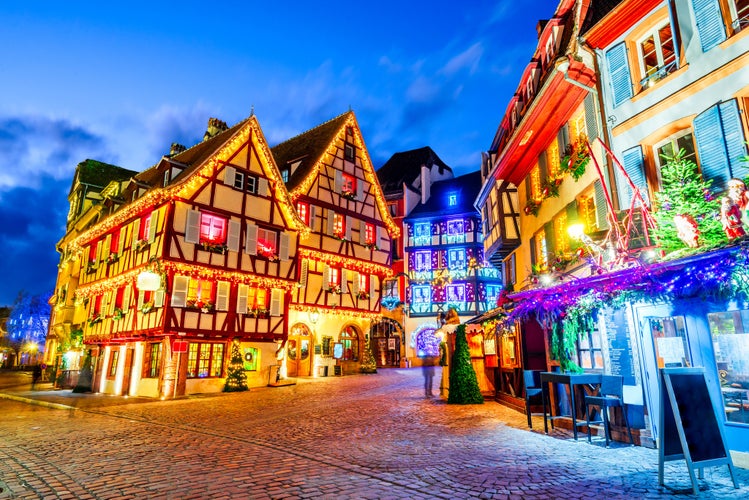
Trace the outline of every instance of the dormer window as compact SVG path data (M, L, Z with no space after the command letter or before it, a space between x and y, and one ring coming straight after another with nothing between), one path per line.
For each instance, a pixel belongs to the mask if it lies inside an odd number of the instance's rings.
M302 202L297 202L297 212L299 216L305 224L309 225L310 221L310 208L308 203Z
M242 172L237 171L236 173L235 171L234 184L234 188L242 190L244 186L244 173Z
M451 207L457 206L457 193L450 193L448 196L448 205Z
M285 167L280 170L281 177L284 183L286 183L289 181L290 173L290 169L289 167Z
M354 145L350 143L346 142L344 146L344 158L346 161L353 162L355 161L355 157L356 149Z

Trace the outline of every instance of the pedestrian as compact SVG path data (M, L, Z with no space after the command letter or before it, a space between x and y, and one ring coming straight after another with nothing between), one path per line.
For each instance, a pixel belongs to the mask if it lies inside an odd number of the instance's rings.
M37 363L36 365L35 363L32 373L32 390L34 390L42 375L42 371L41 366Z
M422 370L424 378L424 383L425 397L430 398L434 396L433 391L433 382L435 371L434 358L429 356L422 357Z

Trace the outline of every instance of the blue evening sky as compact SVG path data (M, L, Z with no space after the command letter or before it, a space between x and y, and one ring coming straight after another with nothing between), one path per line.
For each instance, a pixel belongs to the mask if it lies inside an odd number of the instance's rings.
M271 146L353 108L370 155L377 169L394 153L428 145L459 174L479 169L481 151L488 149L504 111L535 48L537 20L550 17L559 1L520 2L511 0L346 2L342 1L146 2L32 1L0 3L0 44L4 49L0 65L0 145L0 305L11 305L20 290L46 295L54 290L58 257L54 246L64 234L68 192L76 164L88 157L140 171L156 163L174 141L190 146L202 138L209 117L221 118L231 126L254 111Z

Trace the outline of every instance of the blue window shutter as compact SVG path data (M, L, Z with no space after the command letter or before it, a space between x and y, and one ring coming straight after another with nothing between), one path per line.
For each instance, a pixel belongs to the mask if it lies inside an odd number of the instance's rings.
M599 133L598 130L597 118L594 94L588 93L584 101L585 117L587 129L588 140L592 142L593 140L597 138Z
M622 165L633 184L637 187L646 203L649 203L647 184L644 165L644 159L641 146L637 146L623 152L622 157ZM631 205L634 192L625 178L618 172L618 188L620 204L620 209L628 209ZM634 206L640 206L639 201Z
M625 44L623 42L609 50L606 54L606 58L611 85L614 107L618 106L628 99L632 97L632 88L629 68L627 58L627 53Z
M716 104L695 117L693 124L694 132L702 175L705 180L711 180L713 189L721 190L726 186L727 180L731 177L727 155L724 141L719 108Z
M599 231L609 229L609 224L607 216L608 214L608 209L604 189L601 180L597 180L594 182L594 186L596 217L597 227Z
M692 4L695 15L696 22L700 38L701 45L703 52L706 52L726 39L726 34L720 7L718 0L692 0Z
M719 104L721 121L730 170L732 177L742 179L749 174L749 166L743 161L747 153L744 134L737 101L733 99Z

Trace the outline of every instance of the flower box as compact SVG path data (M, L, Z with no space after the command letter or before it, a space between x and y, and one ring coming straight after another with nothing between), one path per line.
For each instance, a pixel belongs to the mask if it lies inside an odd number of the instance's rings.
M144 251L150 247L150 243L149 241L145 239L140 239L142 240L138 240L135 244L135 251L138 252Z
M119 255L116 253L110 253L107 258L106 260L107 264L111 264L116 263L119 259Z
M221 243L201 242L200 244L202 249L209 252L221 254L225 254L228 250L227 244Z
M341 196L346 199L353 201L357 199L356 193L346 190L341 191Z

